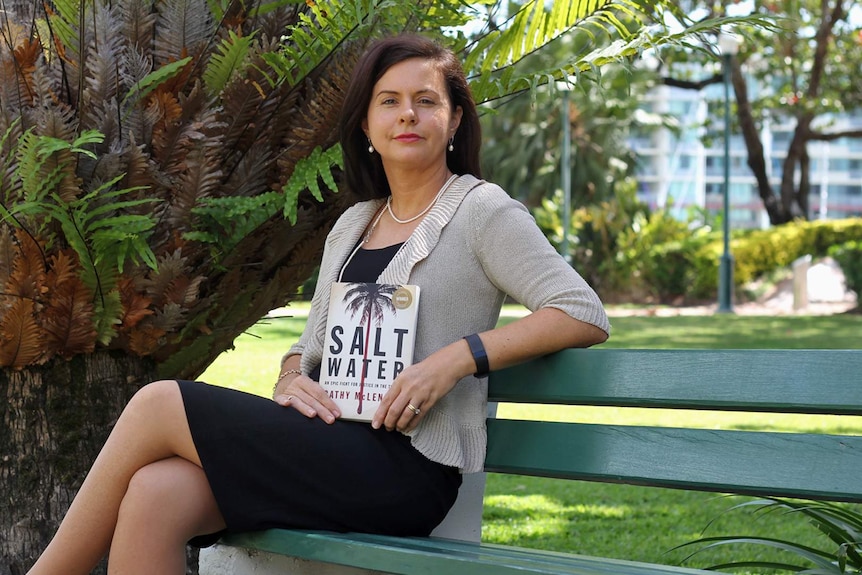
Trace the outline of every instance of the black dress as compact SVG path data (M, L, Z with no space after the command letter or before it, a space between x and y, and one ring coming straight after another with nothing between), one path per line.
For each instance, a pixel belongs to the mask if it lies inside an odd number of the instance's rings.
M229 532L253 531L275 527L351 531L397 535L426 535L443 519L455 500L462 479L457 469L433 462L413 448L409 438L399 433L373 429L368 423L341 421L328 425L318 418L309 419L292 408L284 408L270 399L200 382L179 381L191 433L206 474ZM359 250L344 271L343 281L374 281L400 246L374 250ZM190 543L197 546L211 545L223 532L195 538Z

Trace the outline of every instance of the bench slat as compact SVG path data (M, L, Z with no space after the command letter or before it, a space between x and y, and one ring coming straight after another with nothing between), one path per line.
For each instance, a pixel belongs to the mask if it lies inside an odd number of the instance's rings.
M435 538L402 538L354 533L346 534L323 532L274 529L260 532L228 535L221 540L224 544L262 550L310 560L317 560L396 574L427 575L520 575L526 573L539 573L569 575L707 575L707 571L670 566L591 557L497 545L472 543Z
M486 471L576 479L756 495L771 495L862 502L862 489L858 479L862 474L862 437L790 433L605 425L492 419L488 421L489 441L486 463Z
M705 409L862 415L862 354L857 350L667 350L569 349L543 358L491 373L489 396L492 401L505 402Z

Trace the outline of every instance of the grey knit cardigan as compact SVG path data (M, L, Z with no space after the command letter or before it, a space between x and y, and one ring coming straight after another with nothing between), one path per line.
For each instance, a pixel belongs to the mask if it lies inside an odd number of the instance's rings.
M579 274L556 253L525 208L497 186L466 175L456 179L434 205L377 280L381 283L419 285L421 290L414 362L420 361L433 352L469 334L493 329L507 294L530 310L552 307L609 332L609 321L598 297ZM414 447L431 460L469 472L482 470L486 444L487 380L469 376L464 378L426 414L419 426L409 434ZM310 373L321 361L330 283L337 281L343 265L383 200L372 200L353 205L337 220L326 241L317 286L303 335L284 357L300 353L302 373Z

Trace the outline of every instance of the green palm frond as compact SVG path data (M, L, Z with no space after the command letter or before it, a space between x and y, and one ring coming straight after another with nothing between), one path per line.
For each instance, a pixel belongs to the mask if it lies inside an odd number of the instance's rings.
M811 575L837 575L862 572L862 515L856 507L846 504L824 501L815 501L768 497L742 503L732 507L730 511L748 507L755 507L757 513L803 514L815 528L825 535L835 544L835 548L830 550L819 549L789 540L767 537L734 535L705 537L680 545L676 549L697 546L696 550L683 559L683 562L708 549L729 545L750 545L771 547L785 552L791 557L801 559L802 563L786 562L760 562L743 559L714 565L709 569L729 569L752 567L791 571Z
M645 4L634 0L575 0L569 3L555 1L548 11L543 0L532 0L523 4L504 26L485 35L467 49L465 67L471 75L471 89L477 102L487 102L535 88L540 85L562 80L568 82L584 73L596 75L602 66L615 62L627 62L649 50L668 45L681 45L696 48L694 40L706 32L743 23L767 27L771 25L768 18L757 16L717 18L698 22L685 21L672 4L661 2ZM569 59L552 68L536 69L523 64L530 55L567 34L578 34L587 39ZM672 18L679 23L677 31L669 31L665 18Z

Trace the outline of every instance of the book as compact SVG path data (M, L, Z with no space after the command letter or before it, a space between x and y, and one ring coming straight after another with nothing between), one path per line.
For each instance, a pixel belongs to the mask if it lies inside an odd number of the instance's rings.
M319 383L341 409L342 419L370 422L385 394L398 374L412 364L418 315L419 287L412 285L334 282L331 289Z

